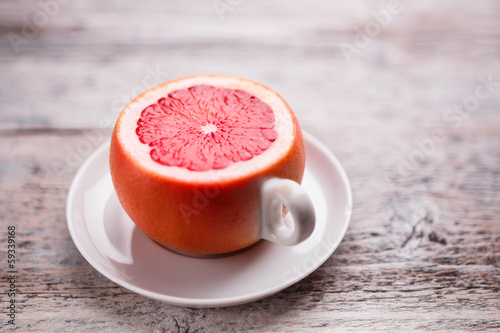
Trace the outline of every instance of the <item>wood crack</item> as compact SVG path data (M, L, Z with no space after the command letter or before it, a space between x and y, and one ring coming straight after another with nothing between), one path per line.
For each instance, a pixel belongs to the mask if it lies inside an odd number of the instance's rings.
M408 243L415 235L416 234L416 230L419 224L420 224L424 221L428 221L430 217L428 212L423 218L419 220L413 225L412 230L410 234L401 245L401 248L404 248Z
M35 127L30 128L8 129L0 129L0 137L25 136L41 136L46 135L69 136L80 136L90 131L101 130L98 128L55 128ZM109 131L111 134L111 129Z

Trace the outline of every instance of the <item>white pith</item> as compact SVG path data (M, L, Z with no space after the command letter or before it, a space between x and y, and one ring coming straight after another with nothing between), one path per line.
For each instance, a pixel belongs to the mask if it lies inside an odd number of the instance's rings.
M142 167L161 176L194 182L214 182L240 178L248 174L253 174L273 164L290 150L293 139L294 124L289 110L282 98L273 91L265 87L243 79L227 77L207 76L193 76L170 82L162 86L152 88L134 102L129 104L122 112L117 129L117 138L122 144L126 153ZM170 92L200 84L204 84L235 89L241 89L259 98L270 106L274 113L275 119L275 129L277 133L277 138L267 150L249 160L232 163L224 169L203 171L192 171L185 168L166 166L153 161L150 156L151 147L140 142L136 133L137 123L144 108L157 102L159 98L167 96ZM209 124L200 129L206 133L210 133L218 129L213 125Z
M216 125L212 124L207 124L203 126L202 125L201 130L202 130L204 134L209 134L217 131L217 129Z

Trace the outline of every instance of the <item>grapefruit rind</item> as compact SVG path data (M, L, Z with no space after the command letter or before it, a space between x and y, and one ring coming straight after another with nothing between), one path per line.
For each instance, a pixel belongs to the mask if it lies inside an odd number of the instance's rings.
M116 138L126 154L136 163L146 170L162 177L201 183L210 182L226 181L243 177L249 174L254 174L266 169L281 158L287 155L294 141L295 123L289 107L279 95L267 87L252 81L222 76L192 76L164 83L148 90L129 103L122 112L117 122L115 129ZM152 160L150 156L152 148L140 142L135 133L142 111L149 106L156 103L161 98L176 90L186 89L197 85L208 85L243 90L257 97L270 106L273 111L275 119L274 127L278 135L276 139L268 149L248 160L230 163L227 167L221 169L202 171L193 171L183 167L162 165Z

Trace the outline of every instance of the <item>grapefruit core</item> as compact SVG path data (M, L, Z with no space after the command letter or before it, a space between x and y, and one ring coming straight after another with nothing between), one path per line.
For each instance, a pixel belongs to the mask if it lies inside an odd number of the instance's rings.
M117 196L124 209L137 226L151 238L163 245L178 251L198 255L220 254L235 251L251 245L261 239L261 211L260 188L263 182L270 178L285 178L300 183L305 168L305 153L302 135L296 119L288 104L276 93L263 85L249 80L226 76L206 75L188 77L166 82L148 90L129 103L119 116L112 137L110 151L110 171Z

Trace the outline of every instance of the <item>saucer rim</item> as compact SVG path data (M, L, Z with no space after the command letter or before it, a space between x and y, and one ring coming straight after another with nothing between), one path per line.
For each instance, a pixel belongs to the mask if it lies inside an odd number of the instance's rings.
M321 142L311 134L303 130L304 141L306 141L316 148L334 164L337 172L340 177L345 192L346 200L346 213L343 221L343 227L338 240L330 245L326 254L314 265L301 274L295 277L289 281L270 288L264 289L260 291L236 296L215 298L194 298L173 296L150 291L133 285L111 274L105 269L89 255L80 240L75 230L73 220L71 216L72 210L72 203L77 192L79 183L89 167L103 152L103 150L109 149L110 139L107 140L94 150L85 160L79 168L72 181L66 203L66 211L67 225L73 242L81 254L91 265L96 270L110 280L119 285L140 295L169 304L186 307L221 307L238 305L255 301L269 296L279 292L287 288L303 279L309 275L322 265L334 252L342 241L347 231L351 220L353 203L352 198L352 189L346 173L341 163L331 151Z

